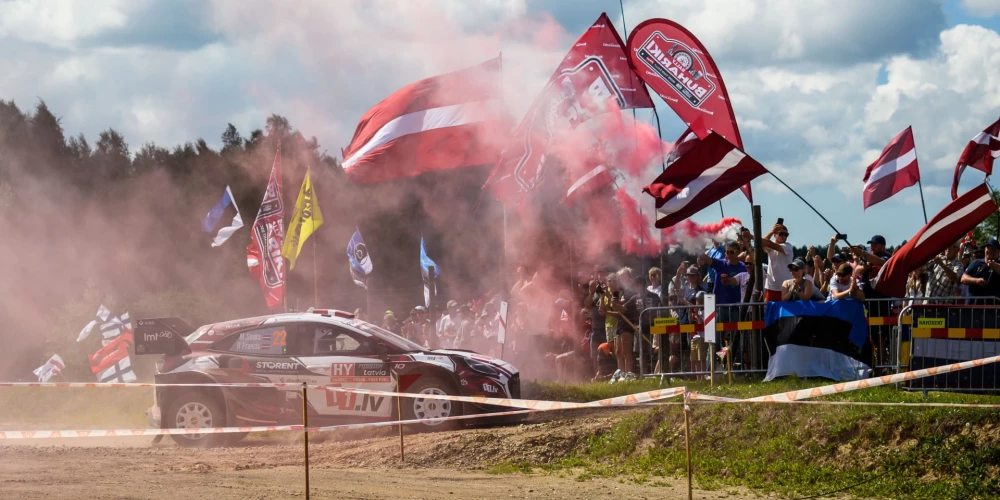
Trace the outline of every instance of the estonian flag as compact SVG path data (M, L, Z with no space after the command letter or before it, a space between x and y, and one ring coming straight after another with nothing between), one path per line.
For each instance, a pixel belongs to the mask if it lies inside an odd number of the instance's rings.
M771 356L765 381L788 375L795 375L799 377L821 377L837 381L867 378L872 370L866 361L870 359L867 325L863 302L848 299L827 302L799 301L769 303L766 307L764 336Z
M347 255L349 258L350 270L352 278L357 285L367 289L367 276L372 272L373 266L366 246L358 229L356 229L347 246Z
M421 272L424 283L425 306L430 308L431 292L429 282L429 267L435 267L434 278L438 278L440 274L440 267L431 259L427 255L423 236L421 237L420 256L420 262Z
M228 184L221 199L208 213L201 223L203 232L212 232L223 217L227 212L235 214L230 225L226 227L221 228L216 235L211 246L216 247L220 246L231 237L234 232L243 226L243 222L237 206L235 202Z

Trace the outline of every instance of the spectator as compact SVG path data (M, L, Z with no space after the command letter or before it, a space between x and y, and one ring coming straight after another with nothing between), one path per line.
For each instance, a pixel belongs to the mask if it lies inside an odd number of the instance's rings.
M364 309L358 308L354 310L354 315L355 319L357 319L361 321L367 321L367 317L365 313Z
M927 291L927 297L949 297L962 295L959 288L963 268L962 261L957 258L961 247L960 242L955 242L942 254L931 261L931 268Z
M781 295L781 301L811 300L813 294L814 284L810 281L805 279L805 262L801 259L795 259L792 263L787 265L787 269L791 274L793 278L787 280L782 284Z
M446 314L442 316L437 326L438 334L443 337L453 338L456 332L457 327L454 319L457 315L458 311L458 303L454 300L449 300L446 305Z
M662 301L663 294L662 293L662 273L660 269L656 267L652 267L648 272L649 285L647 288L648 293L655 294Z
M595 382L610 379L616 371L617 362L612 352L611 346L607 343L603 343L598 346L597 353L597 372L595 377L591 380Z
M711 258L707 254L698 256L698 264L707 265L716 273L717 278L714 284L713 292L716 296L716 305L739 304L742 299L738 283L734 281L736 275L746 272L746 266L739 260L740 247L738 242L732 242L727 245L724 253L726 260ZM720 309L718 322L726 323L738 320L735 313L738 309L731 307L724 307Z
M907 298L918 299L923 299L926 295L926 289L928 273L924 267L912 270L907 282L906 295ZM921 304L927 302L920 300L912 300L906 301L906 305Z
M831 300L854 299L863 301L865 298L863 291L854 277L854 272L848 263L841 263L836 272L836 278L832 279L829 284L829 292L827 300Z
M695 305L695 298L698 292L704 292L706 289L701 279L701 273L699 267L695 265L689 265L685 260L678 269L677 273L672 281L670 293L678 297L678 305L683 306L690 306ZM688 309L684 309L680 311L680 320L684 325L692 322Z
M616 273L622 290L622 295L620 312L622 321L619 333L619 337L622 341L621 355L625 358L625 368L626 380L635 379L634 360L639 350L639 345L644 339L638 329L640 311L645 302L638 292L643 288L637 283L630 267L624 267Z
M1000 264L996 260L1000 255L1000 243L995 239L990 239L984 246L984 258L973 260L966 269L960 282L969 286L969 293L973 300L969 303L980 305L996 302L992 298L1000 297Z
M705 370L705 364L708 360L708 346L703 340L702 333L696 332L690 337L691 359L691 371L697 373ZM702 310L700 307L689 312L693 323L698 324L703 324ZM699 291L696 295L694 301L694 305L699 306L704 306L704 300L705 292ZM699 374L695 376L697 380L703 380L703 375Z
M783 283L787 282L792 276L788 269L793 257L792 245L787 242L789 234L787 227L782 224L775 224L763 239L761 243L768 256L768 263L765 281L765 301L769 302L783 300Z
M394 314L391 310L387 310L383 318L382 328L395 334L399 334L399 326L398 321Z
M584 302L584 307L590 311L592 333L591 334L591 356L594 372L598 371L598 349L600 345L607 342L605 319L600 312L599 307L602 296L600 292L603 288L599 275L595 274L595 277L588 283L588 294Z

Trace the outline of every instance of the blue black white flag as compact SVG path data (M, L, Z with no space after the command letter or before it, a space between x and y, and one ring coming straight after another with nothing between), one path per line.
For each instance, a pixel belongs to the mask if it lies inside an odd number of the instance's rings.
M231 224L220 229L213 240L212 247L216 247L220 246L231 237L234 232L243 226L243 222L237 206L235 202L229 186L227 185L222 197L218 203L211 209L202 221L201 225L204 232L212 232L218 224L221 219L228 213L234 214Z
M794 375L801 378L822 377L837 381L864 379L870 375L871 348L868 337L867 322L863 303L852 299L825 302L799 301L769 303L766 308L764 336L770 355L765 381L788 375Z
M430 308L431 294L429 276L429 271L430 267L434 267L434 279L438 278L440 274L440 267L431 259L427 255L423 237L421 238L420 255L420 262L421 272L424 283L425 306Z
M365 244L360 233L359 229L356 229L347 246L347 256L349 257L350 269L352 278L357 285L367 289L367 276L372 272L373 266Z

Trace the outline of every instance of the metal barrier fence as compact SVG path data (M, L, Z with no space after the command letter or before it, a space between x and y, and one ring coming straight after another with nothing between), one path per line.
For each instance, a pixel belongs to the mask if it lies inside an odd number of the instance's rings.
M1000 354L1000 302L996 299L972 299L965 297L927 297L914 299L881 298L866 300L865 305L871 350L862 354L878 374L888 374ZM770 354L763 332L765 303L719 304L715 307L716 317L717 344L709 347L700 336L704 331L702 305L647 308L640 313L639 326L646 340L636 341L640 377L662 377L671 376L700 378L711 374L713 361L716 374L730 371L735 374L766 373ZM1000 390L1000 381L994 382L995 367L986 368L914 381L905 387L914 390ZM714 351L729 345L728 359L725 367Z

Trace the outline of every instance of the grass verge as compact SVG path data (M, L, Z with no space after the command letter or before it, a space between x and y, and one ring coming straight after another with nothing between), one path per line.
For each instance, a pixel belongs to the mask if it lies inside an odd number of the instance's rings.
M859 497L929 499L1000 498L1000 413L987 409L844 406L815 406L764 404L696 404L691 411L692 460L698 487L710 489L738 486L795 498L846 489L841 493ZM679 405L631 412L606 429L586 438L580 447L554 463L517 463L517 470L582 470L579 478L617 476L643 482L662 477L683 477L686 473L683 414ZM532 398L588 401L658 388L658 381L636 381L623 384L587 384L569 385L540 383L530 386ZM1000 396L930 393L928 397L887 386L836 395L822 400L849 401L975 403L1000 403ZM745 398L825 385L827 381L788 379L766 383L749 383L708 387L706 382L689 383L690 389L721 396Z

